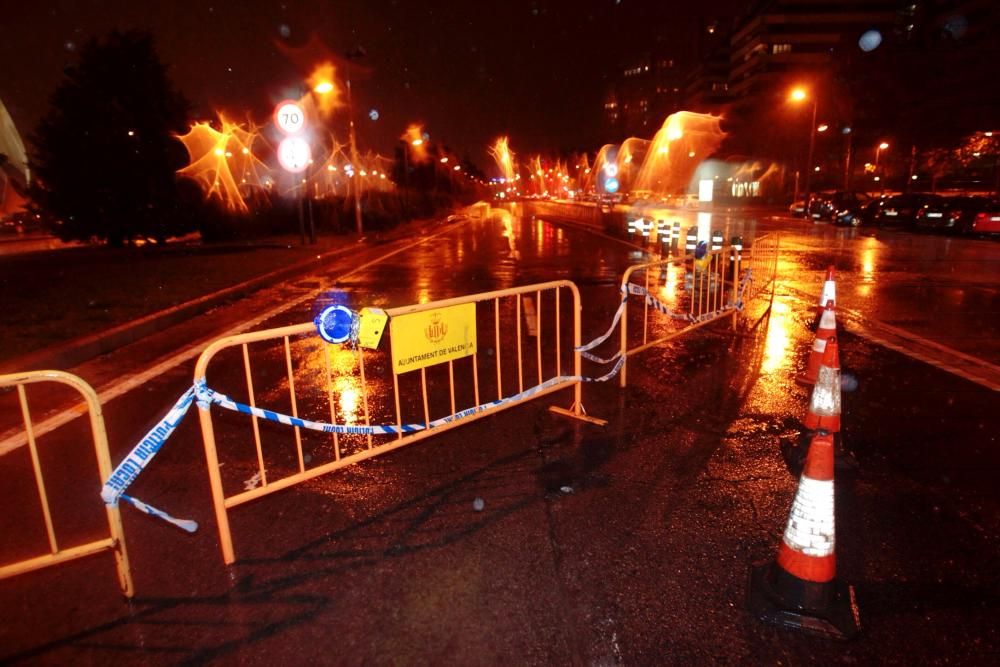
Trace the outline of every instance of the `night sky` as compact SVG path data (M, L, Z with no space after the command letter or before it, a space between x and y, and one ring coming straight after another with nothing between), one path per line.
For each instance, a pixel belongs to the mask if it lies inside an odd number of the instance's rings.
M660 0L520 0L507 2L434 0L279 1L223 0L188 1L66 0L47 1L3 0L0 30L0 96L26 139L44 113L66 63L73 62L82 43L116 28L149 30L177 88L192 102L196 118L213 118L215 110L264 122L277 100L295 96L307 73L280 46L303 47L314 37L335 55L362 46L370 75L353 86L360 145L387 154L409 122L423 123L432 137L484 166L484 147L500 134L510 134L513 149L521 154L568 149L596 150L602 143L623 139L601 132L601 103L614 72L653 47L684 61L693 56L701 17L732 16L747 0L708 0L684 4ZM379 110L376 122L367 116L370 109Z

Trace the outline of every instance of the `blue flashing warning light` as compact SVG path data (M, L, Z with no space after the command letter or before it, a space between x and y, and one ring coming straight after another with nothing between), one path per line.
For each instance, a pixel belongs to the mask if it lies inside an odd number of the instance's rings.
M334 305L326 308L316 317L315 322L319 335L327 342L335 344L341 344L347 341L351 336L355 315L352 310L342 305Z

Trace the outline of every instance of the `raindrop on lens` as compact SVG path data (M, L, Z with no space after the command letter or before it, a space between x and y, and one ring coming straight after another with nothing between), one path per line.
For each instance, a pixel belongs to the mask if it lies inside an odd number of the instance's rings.
M279 27L279 33L284 39L290 37L291 31L290 27L286 24L281 24Z
M865 32L860 36L858 43L861 49L866 52L870 52L877 48L882 42L882 34L877 30L872 29Z

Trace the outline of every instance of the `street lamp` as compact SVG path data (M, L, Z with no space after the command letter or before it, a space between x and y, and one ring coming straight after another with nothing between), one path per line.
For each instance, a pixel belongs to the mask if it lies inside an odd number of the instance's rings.
M875 167L878 168L879 160L881 151L885 150L889 148L889 144L886 142L881 142L877 147L876 152Z
M812 95L812 109L809 136L809 143L805 181L805 189L804 198L807 209L811 192L811 179L816 129L817 107L818 106L816 96ZM799 87L792 90L789 96L790 101L797 103L802 102L810 98L809 93L804 89ZM793 199L797 199L797 179L796 182L796 191Z

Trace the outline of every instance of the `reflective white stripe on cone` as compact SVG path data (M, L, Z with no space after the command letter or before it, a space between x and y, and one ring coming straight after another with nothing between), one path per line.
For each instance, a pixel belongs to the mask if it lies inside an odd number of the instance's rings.
M830 434L820 434L813 438L778 553L777 562L782 569L800 579L821 583L831 581L835 575L835 520L834 516L833 439Z
M817 380L812 391L809 409L803 423L809 430L823 430L829 433L840 432L841 399L841 391L839 355L836 337L831 336L827 340L822 363L819 368Z
M832 265L828 267L824 283L819 300L816 307L816 314L813 323L813 329L817 328L824 311L827 304L831 302L836 306L836 293L835 270Z
M814 384L818 378L819 369L822 363L828 339L836 334L835 306L833 301L829 301L821 316L814 343L807 364L806 370L795 378L796 382L803 384Z
M818 433L812 439L804 468L775 562L756 566L751 569L747 607L761 620L828 637L847 639L854 637L861 629L853 588L836 580L834 500L834 448L832 434Z

